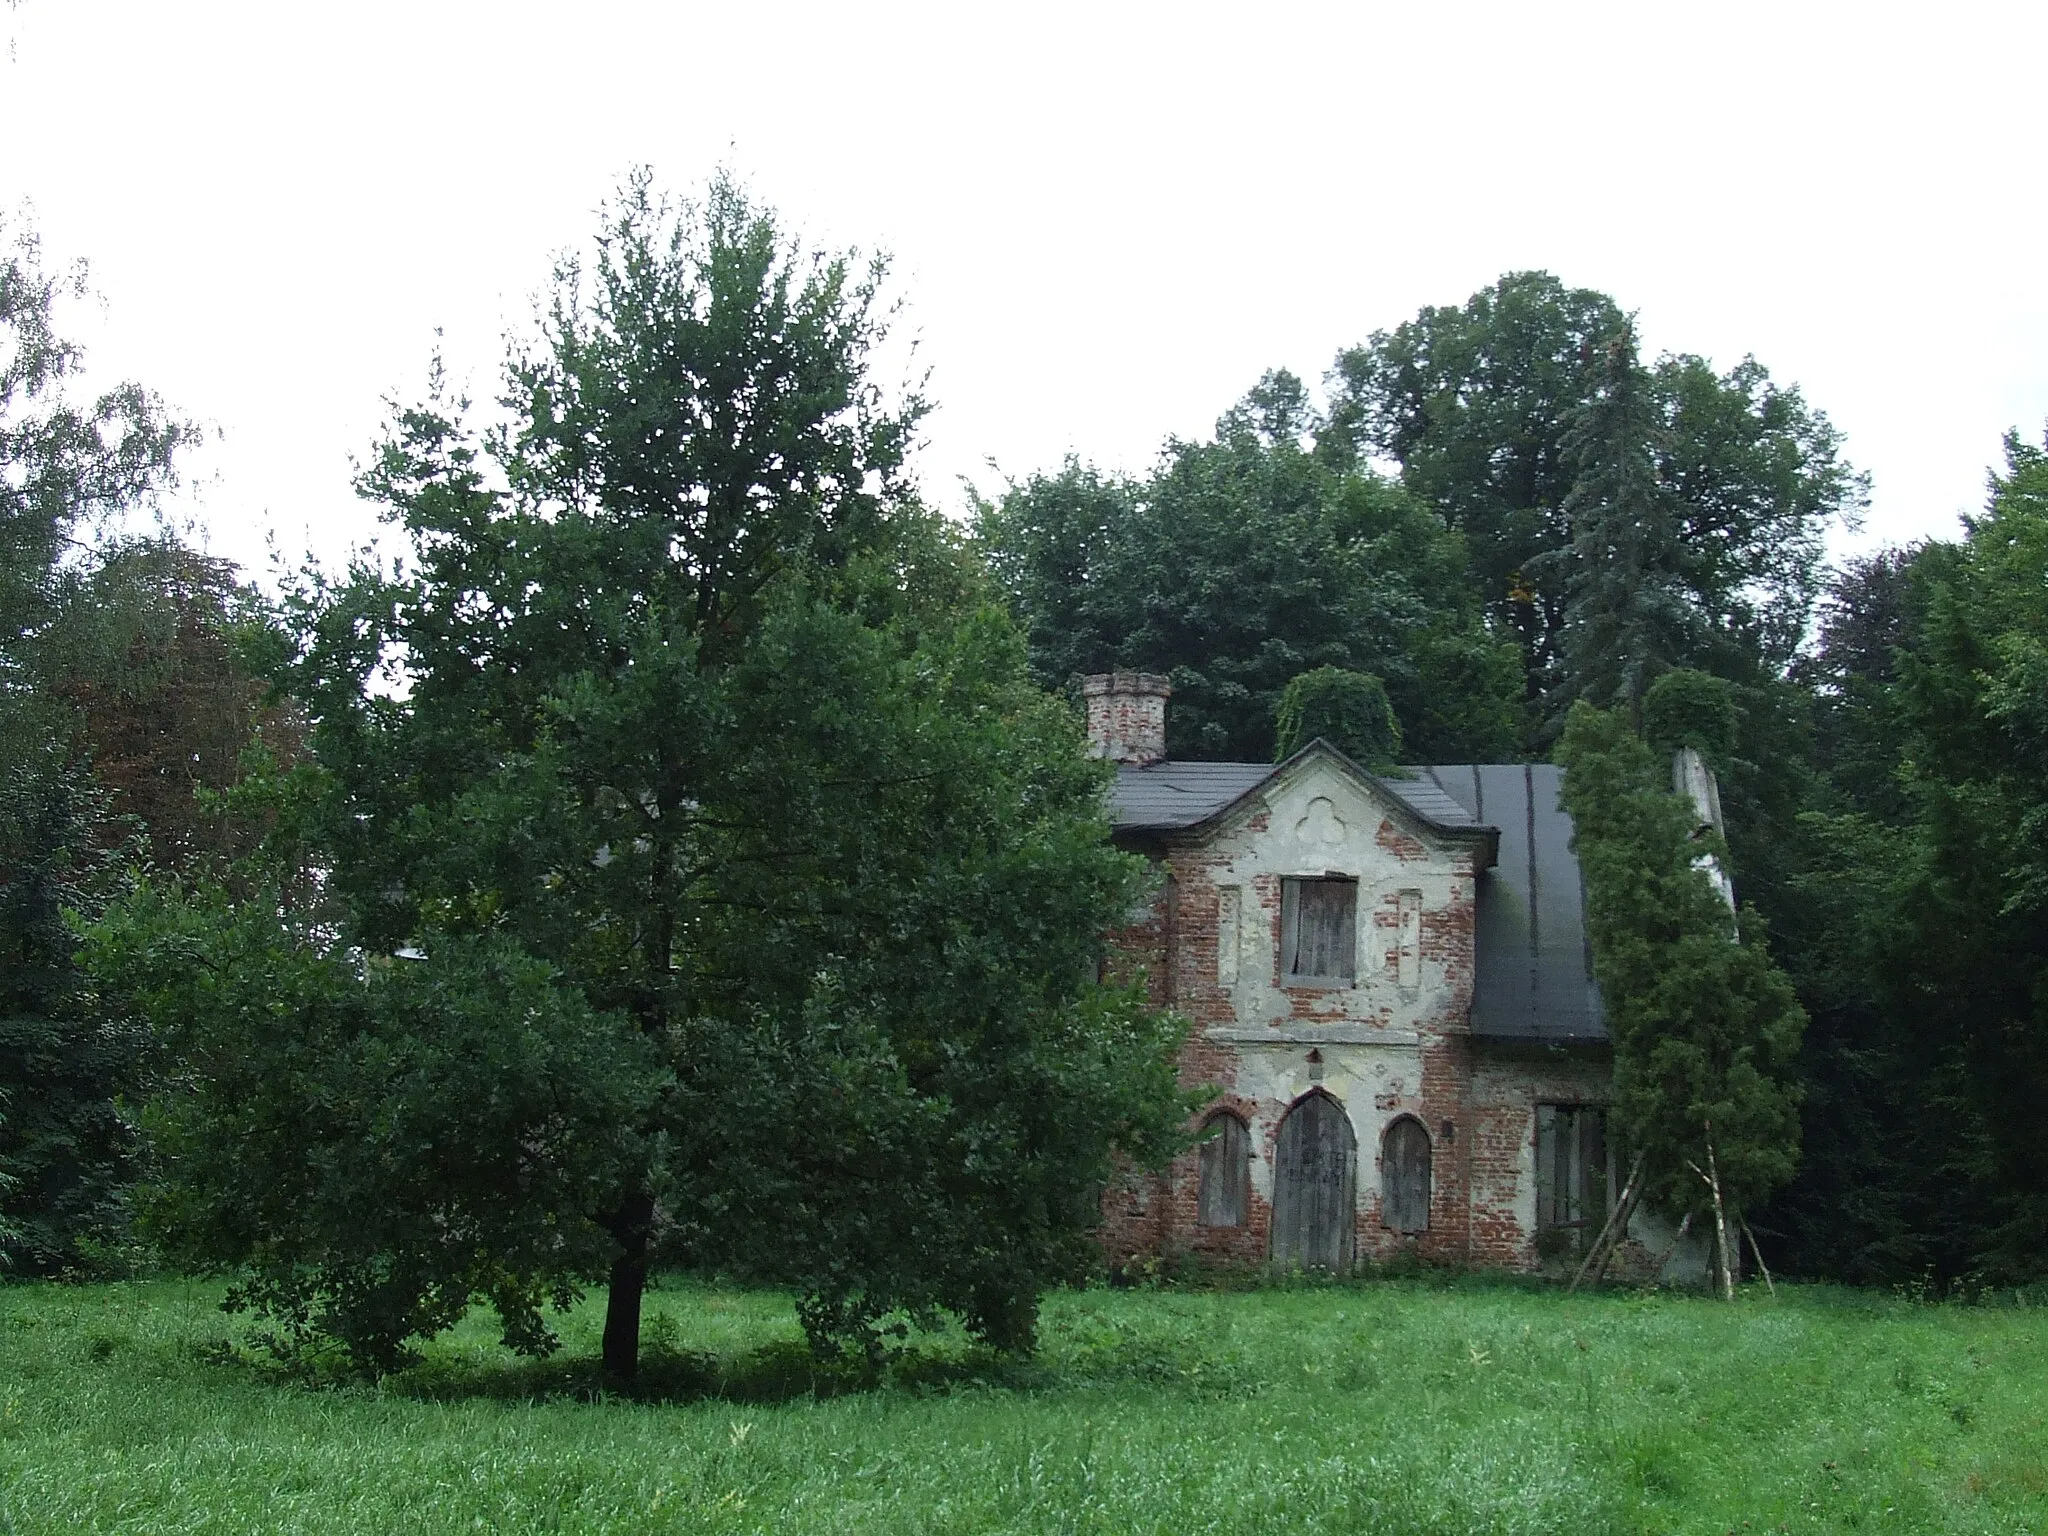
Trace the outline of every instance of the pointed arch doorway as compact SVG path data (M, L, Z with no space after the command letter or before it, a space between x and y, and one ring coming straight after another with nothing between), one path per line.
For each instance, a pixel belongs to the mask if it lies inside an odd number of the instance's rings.
M1329 1093L1316 1088L1293 1105L1279 1126L1275 1158L1271 1259L1279 1267L1348 1272L1352 1261L1355 1200L1356 1139L1343 1106Z

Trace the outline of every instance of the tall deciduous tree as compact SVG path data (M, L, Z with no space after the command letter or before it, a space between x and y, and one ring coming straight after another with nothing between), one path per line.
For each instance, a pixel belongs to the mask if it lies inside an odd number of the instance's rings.
M93 778L77 711L61 694L73 658L65 627L85 620L102 541L174 482L176 457L196 435L153 394L132 382L95 395L82 389L83 351L63 331L61 305L85 292L84 271L48 271L33 230L0 228L0 1235L0 1263L45 1271L79 1264L87 1244L113 1238L135 1147L120 1096L134 1087L140 1042L131 1031L102 1015L70 961L75 942L64 913L95 914L126 882L126 865L139 851L135 826Z
M1430 510L1360 464L1333 464L1315 446L1324 422L1294 376L1274 372L1219 420L1213 440L1169 443L1154 473L1142 481L1118 480L1076 463L1014 485L979 517L978 535L1029 636L1034 671L1048 687L1116 665L1167 673L1175 686L1168 747L1178 757L1261 760L1272 756L1281 694L1293 677L1323 666L1371 672L1383 680L1412 753L1433 761L1485 759L1510 751L1519 734L1513 658L1487 629L1465 583L1463 547Z
M86 293L83 266L61 273L46 270L34 231L0 229L0 446L0 657L0 701L16 703L39 688L34 666L36 643L64 600L78 567L66 560L83 549L87 537L147 503L174 481L176 456L197 439L195 429L169 412L159 397L131 381L92 397L80 394L83 348L62 334L60 303Z
M210 1008L176 977L178 947L222 924L186 924L175 905L105 929L107 964L202 1056L231 1055L245 1030L272 1029L303 1064L221 1092L202 1073L163 1105L174 1143L221 1149L176 1171L170 1215L217 1259L254 1267L257 1302L318 1321L375 1361L479 1299L497 1303L513 1340L538 1347L533 1298L606 1278L605 1367L631 1376L648 1267L663 1256L794 1285L814 1343L873 1342L886 1317L948 1308L995 1345L1028 1346L1040 1290L1082 1272L1113 1152L1153 1160L1178 1144L1172 1024L1094 980L1103 935L1137 896L1140 867L1107 845L1102 766L1085 761L1074 715L1029 684L1020 641L943 523L917 507L902 467L924 405L914 390L892 402L871 373L882 329L881 266L801 253L733 184L717 182L701 205L670 209L640 176L627 185L590 265L562 264L535 344L513 350L501 428L479 436L445 397L402 411L362 480L410 547L404 572L365 569L305 595L305 650L291 677L314 722L311 811L278 822L309 837L347 916L339 934L304 920L217 958L249 995L279 946L310 957L290 1007ZM306 1094L361 1109L393 1153L346 1166L344 1199L265 1206L262 1223L233 1218L265 1158L281 1159L288 1187L328 1187L363 1125L338 1114L237 1157L218 1130L251 1101L282 1121ZM496 1108L470 1103L468 990L490 978L527 1003L531 1046L507 1051ZM338 1016L395 1019L368 1034L424 1041L407 1059L361 1047ZM596 1152L551 1130L559 1113L618 1123ZM474 1176L439 1181L429 1150L476 1139ZM350 952L423 957L415 984L353 966ZM551 1251L528 1226L538 1209L563 1235ZM460 1252L422 1234L465 1232Z
M1546 272L1510 273L1460 306L1434 307L1338 356L1329 451L1340 456L1372 449L1401 463L1403 483L1441 512L1465 538L1482 601L1498 626L1520 638L1527 695L1549 722L1581 691L1564 658L1576 528L1566 506L1582 467L1567 441L1612 385L1608 344L1629 329L1629 319L1610 296L1566 286ZM1673 543L1665 574L1693 614L1693 647L1682 660L1733 677L1789 665L1819 588L1823 535L1830 520L1857 516L1867 496L1867 480L1842 461L1839 432L1793 388L1777 386L1752 358L1720 374L1700 357L1674 353L1642 367L1644 397L1653 411L1657 484L1669 500Z

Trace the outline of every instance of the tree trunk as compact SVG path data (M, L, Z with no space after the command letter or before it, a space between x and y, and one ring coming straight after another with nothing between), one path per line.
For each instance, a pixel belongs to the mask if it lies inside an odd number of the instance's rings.
M1718 1175L1716 1154L1709 1123L1706 1147L1708 1162L1708 1180L1715 1214L1717 1251L1720 1264L1724 1299L1732 1302L1735 1296L1734 1281L1734 1270L1730 1255L1729 1226Z
M641 1312L648 1271L649 1242L653 1215L653 1198L642 1189L630 1193L610 1226L622 1249L611 1269L602 1346L602 1370L608 1381L623 1385L632 1383L637 1375Z

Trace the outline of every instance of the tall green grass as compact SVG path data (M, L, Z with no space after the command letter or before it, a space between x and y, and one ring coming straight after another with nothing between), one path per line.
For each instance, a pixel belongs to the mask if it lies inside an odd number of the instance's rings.
M671 1284L650 1297L650 1401L605 1400L594 1391L599 1304L568 1318L565 1357L541 1365L512 1361L479 1325L438 1344L419 1367L374 1387L285 1380L237 1348L211 1288L177 1283L0 1287L0 1531L269 1532L1480 1532L2048 1532L2048 1313L2016 1305L1944 1306L1815 1289L1746 1296L1735 1306L1663 1294L1578 1297L1501 1286L1384 1282L1237 1293L1090 1291L1050 1299L1039 1358L1016 1365L977 1358L960 1339L929 1340L874 1385L810 1367L784 1297Z

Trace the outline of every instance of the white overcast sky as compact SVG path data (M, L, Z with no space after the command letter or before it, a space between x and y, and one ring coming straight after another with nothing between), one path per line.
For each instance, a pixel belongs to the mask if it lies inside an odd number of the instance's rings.
M989 488L1071 453L1140 470L1168 434L1198 434L1268 366L1319 378L1337 349L1521 267L1607 290L1639 315L1647 347L1702 352L1724 368L1749 351L1833 417L1876 485L1868 528L1838 550L1955 530L2012 425L2038 440L2048 415L2048 200L2042 193L2048 5L1621 4L1029 5L517 3L513 0L237 4L222 0L17 0L0 13L0 210L28 208L52 257L87 257L103 307L85 316L95 381L135 376L219 432L199 458L195 508L216 551L255 563L266 533L330 559L376 526L348 485L393 393L417 394L439 329L455 376L492 394L506 326L523 324L555 252L587 241L599 203L635 163L684 193L727 164L813 242L887 249L938 404L919 465L933 499L957 509L962 474Z

